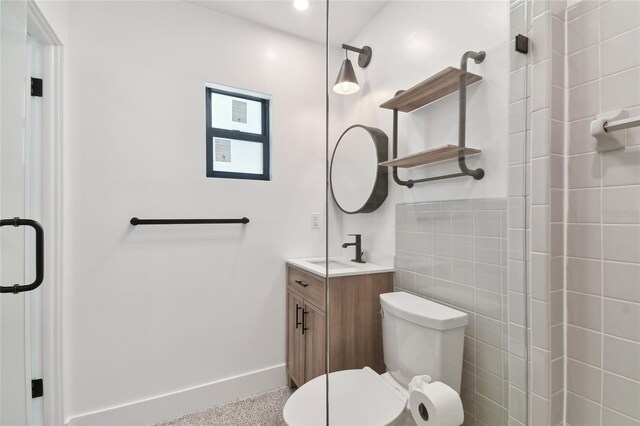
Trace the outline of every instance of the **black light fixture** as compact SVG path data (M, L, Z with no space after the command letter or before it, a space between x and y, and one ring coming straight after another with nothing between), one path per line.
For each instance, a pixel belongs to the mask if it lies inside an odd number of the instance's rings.
M348 58L348 51L351 51L359 53L358 60L358 65L362 68L366 68L370 63L372 56L372 50L370 46L365 46L362 48L357 48L349 45L343 44L342 47L345 51L346 58L343 62L333 88L334 92L344 95L353 94L360 90L360 87L357 80L354 69L351 62Z

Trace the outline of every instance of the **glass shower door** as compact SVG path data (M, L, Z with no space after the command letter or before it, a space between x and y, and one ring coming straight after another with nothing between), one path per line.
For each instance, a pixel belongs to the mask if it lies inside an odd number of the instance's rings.
M364 1L359 12L345 10L339 2L329 2L328 131L329 156L328 217L337 232L328 237L327 256L348 266L328 270L327 340L329 424L390 424L394 422L434 420L435 412L418 403L414 413L404 410L415 376L430 375L433 382L442 382L458 410L444 410L469 425L528 424L528 298L527 275L528 221L529 55L516 51L516 35L529 36L530 2L425 1L376 3ZM356 28L350 35L331 26L347 16ZM377 173L372 165L380 167L377 177L383 182L384 193L364 175ZM355 210L349 202L359 197L358 188L370 202ZM354 128L366 128L362 138L349 137ZM443 322L434 315L436 311L448 318Z
M25 147L25 104L27 93L26 81L27 35L27 2L3 1L0 5L0 90L1 94L0 141L1 174L0 179L0 218L3 222L0 238L0 283L4 291L0 295L0 424L29 424L31 417L31 352L28 328L30 316L28 306L29 294L24 292L13 293L10 288L16 284L24 285L32 280L32 275L27 273L31 247L27 242L28 232L14 218L25 218L27 200L24 151Z

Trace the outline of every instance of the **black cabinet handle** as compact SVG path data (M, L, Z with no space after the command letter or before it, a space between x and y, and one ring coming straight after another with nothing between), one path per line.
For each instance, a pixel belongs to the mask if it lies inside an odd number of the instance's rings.
M309 284L305 283L301 280L295 280L295 284L296 283L306 288L307 286L308 288Z
M44 231L42 227L37 221L29 219L22 219L18 217L12 219L6 219L0 220L0 227L5 226L12 226L16 227L23 226L28 226L33 228L35 232L35 245L36 255L35 259L36 263L36 276L34 282L28 285L22 285L16 284L12 286L4 286L0 287L0 293L17 293L29 291L36 289L42 284L44 277Z
M308 328L306 326L306 316L308 313L309 312L303 309L302 316L302 334L304 335L306 330L308 330Z
M296 321L295 328L298 329L298 327L302 324L299 320L299 312L302 308L297 304L296 305L296 315L295 313Z

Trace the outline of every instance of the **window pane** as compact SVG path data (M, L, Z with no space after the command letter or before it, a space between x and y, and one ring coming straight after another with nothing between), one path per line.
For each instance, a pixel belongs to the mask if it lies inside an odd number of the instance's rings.
M263 174L263 143L238 140L218 138L213 138L213 171L258 174Z
M263 129L262 120L262 103L260 102L236 97L215 93L211 93L211 116L212 127L221 129L234 130L256 134L262 134Z

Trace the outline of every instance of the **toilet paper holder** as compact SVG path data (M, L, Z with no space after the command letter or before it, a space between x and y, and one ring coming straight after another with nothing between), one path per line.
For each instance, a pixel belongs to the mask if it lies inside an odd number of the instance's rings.
M626 118L626 110L619 109L619 110L608 111L597 115L595 120L591 121L590 131L591 135L597 140L597 144L596 148L598 152L606 152L625 148L625 133L618 131L634 127L640 126L640 116L628 118Z

